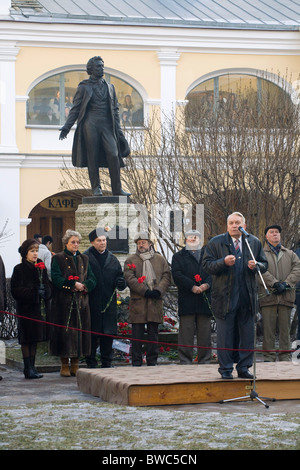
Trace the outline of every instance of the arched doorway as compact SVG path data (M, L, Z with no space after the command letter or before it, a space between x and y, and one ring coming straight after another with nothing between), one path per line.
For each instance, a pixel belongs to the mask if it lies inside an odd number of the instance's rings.
M27 237L32 238L37 233L41 234L42 236L51 235L53 239L52 251L57 252L62 251L63 248L61 239L67 229L75 229L75 212L82 199L82 191L73 191L61 192L48 197L35 206L31 211L29 215L31 222L27 227Z

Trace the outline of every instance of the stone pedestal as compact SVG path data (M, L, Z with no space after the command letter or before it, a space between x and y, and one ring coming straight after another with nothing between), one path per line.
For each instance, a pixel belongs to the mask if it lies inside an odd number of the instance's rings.
M123 269L124 262L129 253L133 253L137 250L134 241L135 232L143 230L139 227L140 223L138 216L139 212L134 204L133 205L128 197L118 196L93 196L84 198L75 213L75 228L82 236L82 240L80 244L80 251L83 252L90 247L90 243L88 235L92 230L99 228L103 229L108 227L108 249L113 252L120 262Z

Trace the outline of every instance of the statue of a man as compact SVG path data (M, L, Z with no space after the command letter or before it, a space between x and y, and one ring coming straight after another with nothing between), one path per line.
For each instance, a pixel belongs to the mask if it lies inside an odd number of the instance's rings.
M73 105L67 120L61 129L59 139L64 140L77 119L77 127L75 131L72 150L72 162L75 167L87 167L94 196L102 196L99 173L100 167L109 169L112 191L113 195L129 196L131 194L124 191L121 186L120 175L120 168L125 166L122 158L129 155L130 149L120 126L119 107L114 86L106 82L103 77L104 73L104 62L101 57L97 56L90 59L87 64L87 72L90 78L80 82L74 96Z

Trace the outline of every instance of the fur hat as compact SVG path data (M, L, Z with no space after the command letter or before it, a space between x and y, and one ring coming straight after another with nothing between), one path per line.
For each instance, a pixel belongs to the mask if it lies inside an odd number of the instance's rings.
M32 246L38 246L38 242L33 238L31 239L29 239L25 240L19 248L18 251L20 254L22 258L26 258L27 254L29 250Z

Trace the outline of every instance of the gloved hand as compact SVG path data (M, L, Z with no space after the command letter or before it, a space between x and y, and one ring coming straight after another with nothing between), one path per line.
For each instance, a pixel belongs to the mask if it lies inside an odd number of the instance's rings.
M117 279L116 285L117 289L122 290L124 290L126 286L126 282L125 279L120 277L120 278Z
M161 294L160 291L156 290L156 289L152 291L148 289L145 293L144 296L147 298L157 299L159 298Z
M46 297L46 290L44 285L41 285L38 290L38 293L41 298L45 299Z
M275 282L273 286L275 289L274 294L279 295L283 293L286 289L287 284L283 282L276 282L276 284Z

